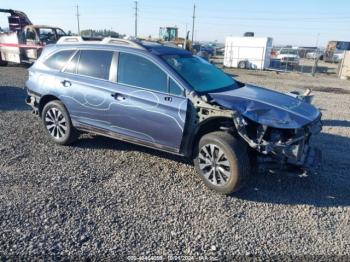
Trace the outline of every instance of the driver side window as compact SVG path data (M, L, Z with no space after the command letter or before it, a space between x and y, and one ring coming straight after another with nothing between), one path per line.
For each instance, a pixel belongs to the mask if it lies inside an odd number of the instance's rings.
M169 80L167 74L155 64L149 60L145 58L138 55L120 52L119 55L118 74L117 78L119 83L129 85L163 93L167 93L179 96L183 95L183 91L181 87L169 77Z
M169 81L169 92L170 94L180 96L184 94L183 90L181 88L175 81L170 78Z
M119 83L156 91L167 93L167 86L167 75L156 65L147 59L140 56L134 54L124 53L119 53L118 76L117 78Z

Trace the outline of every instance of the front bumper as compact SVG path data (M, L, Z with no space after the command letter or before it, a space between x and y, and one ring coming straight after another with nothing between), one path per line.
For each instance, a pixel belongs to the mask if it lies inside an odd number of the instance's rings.
M310 147L310 138L314 135L319 133L322 129L322 125L321 118L319 118L302 129L303 131L298 138L291 138L290 143L286 143L283 147L272 145L273 148L272 151L276 158L281 160L286 163L298 166L304 167L307 169L311 168L312 169L320 167L322 159L322 155L320 150L314 147Z
M321 116L317 119L308 125L298 129L283 129L273 128L255 123L256 127L256 134L254 134L249 126L253 125L252 121L250 121L238 115L234 120L237 132L248 144L252 148L259 152L261 156L272 159L279 164L285 164L308 168L314 168L321 165L321 152L317 149L310 147L310 138L321 131L322 127ZM282 137L286 137L283 140Z

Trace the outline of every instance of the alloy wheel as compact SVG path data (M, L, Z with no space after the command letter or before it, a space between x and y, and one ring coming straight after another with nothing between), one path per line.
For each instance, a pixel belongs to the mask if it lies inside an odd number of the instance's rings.
M226 156L224 151L218 146L213 144L208 144L203 146L200 150L198 159L199 161L199 166L201 173L207 181L216 186L225 186L228 182L231 176L230 168L230 164Z
M49 109L46 113L45 118L45 125L51 136L55 138L56 139L60 139L66 136L67 130L67 123L66 119L62 113L58 108L53 107Z

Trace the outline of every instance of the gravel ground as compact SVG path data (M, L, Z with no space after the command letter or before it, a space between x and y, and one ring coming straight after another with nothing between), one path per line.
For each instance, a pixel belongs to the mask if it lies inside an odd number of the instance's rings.
M259 256L265 258L304 255L308 256L319 255L341 257L350 254L350 82L341 81L332 76L311 76L296 74L279 74L267 72L230 70L238 79L282 91L288 91L310 87L314 88L315 104L322 109L325 128L312 142L322 149L324 158L322 173L307 177L292 175L257 173L244 190L233 196L222 196L208 190L203 184L191 164L177 157L136 146L97 136L83 135L74 146L65 147L52 144L45 135L40 122L23 102L25 95L23 88L27 73L25 68L14 66L0 69L0 257L35 257L68 258L117 256L121 258L172 258L170 256L189 256L182 259L216 258L220 259L244 256Z

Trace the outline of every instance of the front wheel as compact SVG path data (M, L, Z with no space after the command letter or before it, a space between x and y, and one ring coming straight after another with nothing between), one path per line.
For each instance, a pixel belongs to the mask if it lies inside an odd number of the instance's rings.
M206 135L200 139L194 160L194 163L198 173L206 185L211 189L223 194L229 194L240 190L250 175L250 164L247 147L242 141L238 140L230 134L225 132L214 132Z
M61 101L55 100L46 104L41 114L43 123L46 131L52 141L58 144L65 145L71 144L77 139L78 135L78 131L73 127L69 114L64 105Z
M7 66L8 64L8 62L7 61L3 61L1 58L1 53L0 56L0 66Z

